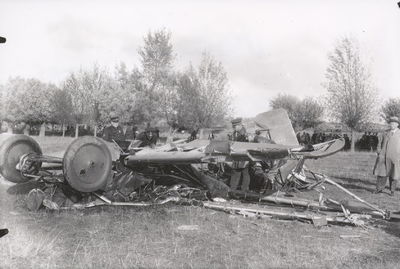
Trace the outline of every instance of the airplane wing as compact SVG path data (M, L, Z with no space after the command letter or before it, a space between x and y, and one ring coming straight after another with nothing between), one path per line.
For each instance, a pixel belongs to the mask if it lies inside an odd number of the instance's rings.
M125 157L125 165L144 164L174 164L195 163L241 161L263 161L287 158L294 158L302 156L306 158L315 159L331 155L341 150L344 145L344 139L337 139L309 147L305 147L276 144L237 142L222 140L197 140L187 143L181 143L169 145L169 147L163 147L162 151L158 148L154 149L147 148Z

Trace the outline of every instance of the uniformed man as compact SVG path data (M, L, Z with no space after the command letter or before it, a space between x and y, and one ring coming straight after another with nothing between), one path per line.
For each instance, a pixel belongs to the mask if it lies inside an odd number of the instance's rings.
M119 117L117 114L113 113L111 113L110 116L110 121L111 125L105 128L103 132L103 136L102 138L106 141L110 142L117 141L125 141L125 135L122 128L119 125Z
M230 180L230 187L233 191L237 190L240 180L242 180L241 189L243 191L248 191L250 182L249 167L249 161L236 161L232 163L234 171ZM232 127L234 131L232 135L232 141L244 142L248 142L246 130L242 123L242 118L237 118L231 121Z
M144 132L140 133L137 138L137 139L141 141L141 142L139 145L139 147L144 147L148 146L152 148L153 148L156 146L158 138L158 132L159 132L156 128L152 127L147 127Z
M231 121L233 130L232 139L233 141L244 142L248 142L246 129L245 128L242 123L242 118L237 118Z

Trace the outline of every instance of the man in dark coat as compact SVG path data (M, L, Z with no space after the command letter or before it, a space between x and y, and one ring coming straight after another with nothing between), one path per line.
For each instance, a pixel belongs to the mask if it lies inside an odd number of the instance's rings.
M232 127L234 131L232 135L232 139L233 141L244 142L248 142L246 129L245 128L242 124L242 118L237 118L231 121L232 125Z
M159 138L158 135L157 129L153 127L147 127L145 130L145 132L143 132L138 135L137 139L141 141L141 142L139 145L139 147L145 147L147 146L153 148L156 146L158 138Z
M109 142L118 141L125 141L125 135L122 128L119 125L119 117L117 114L113 113L111 113L110 116L110 121L111 125L105 128L104 129L102 139Z
M234 161L232 165L234 170L230 180L230 188L234 191L236 190L239 184L240 179L242 179L242 183L241 188L242 191L248 191L250 182L249 167L249 161ZM244 142L248 142L246 130L242 123L242 118L237 118L231 121L232 127L234 131L232 135L232 141Z
M381 147L378 151L378 155L376 163L374 169L374 173L377 177L376 189L373 193L378 193L382 192L385 187L386 183L387 177L389 177L390 189L390 195L393 196L395 192L396 188L397 182L400 178L400 132L398 128L400 123L398 117L390 117L389 124L391 129L384 134L382 142Z

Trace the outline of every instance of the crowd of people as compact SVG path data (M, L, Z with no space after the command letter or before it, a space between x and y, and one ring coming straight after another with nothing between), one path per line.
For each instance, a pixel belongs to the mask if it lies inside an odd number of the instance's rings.
M344 151L350 150L351 146L351 135L344 133L340 133L334 132L336 133L328 132L329 133L321 132L315 132L311 135L306 132L298 132L296 136L298 141L300 145L315 144L321 143L335 139L344 138L345 142ZM380 136L378 132L365 132L361 138L357 138L355 142L355 151L362 151L375 152L377 151L379 142L382 141L382 135Z

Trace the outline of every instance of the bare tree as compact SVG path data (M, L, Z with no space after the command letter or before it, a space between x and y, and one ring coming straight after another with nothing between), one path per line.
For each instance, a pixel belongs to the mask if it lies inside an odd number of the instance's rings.
M212 56L207 52L203 52L201 61L197 70L191 65L185 74L181 77L179 89L180 107L179 113L180 121L187 125L192 126L194 125L200 129L212 126L223 122L225 117L230 116L232 112L232 104L233 98L230 93L226 71L224 69L221 62L216 62Z
M376 101L378 98L378 89L373 85L370 70L367 65L362 59L358 42L355 38L345 37L338 41L333 52L328 55L330 62L326 72L326 82L322 84L328 91L327 106L331 116L348 126L352 131L352 137L351 150L354 152L355 132L360 131L367 125L373 121L377 114Z
M85 70L81 68L77 73L71 72L61 84L61 88L71 96L72 112L76 126L76 137L78 134L78 130L79 124L95 125L95 134L101 118L101 102L107 102L107 100L103 101L106 95L103 90L108 84L109 77L106 69L102 69L95 63L92 69ZM112 92L112 89L107 89L108 92Z
M139 47L138 51L142 65L142 69L139 74L135 74L141 84L138 90L137 98L141 101L138 104L143 112L143 116L147 122L153 121L164 116L161 104L165 103L160 98L168 96L163 91L169 88L172 73L173 63L176 57L173 51L173 47L170 42L171 36L171 32L169 32L164 29L160 29L152 33L151 31L144 39L145 46Z
M64 128L66 124L71 124L73 123L73 119L71 113L73 110L71 96L65 89L56 89L51 96L51 100L50 104L52 108L52 119L56 122L62 125L62 135L64 138L65 134L65 128Z

